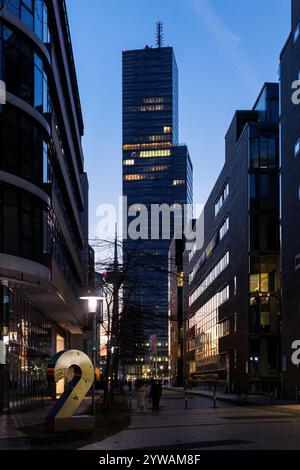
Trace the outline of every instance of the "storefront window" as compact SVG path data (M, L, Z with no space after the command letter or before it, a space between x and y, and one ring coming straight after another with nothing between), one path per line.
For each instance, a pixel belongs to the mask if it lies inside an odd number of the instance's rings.
M29 407L40 404L44 400L48 398L48 387L46 377L47 365L52 355L51 350L51 323L46 319L44 315L36 309L26 300L12 289L0 286L0 323L3 330L3 326L7 332L9 340L8 344L6 345L7 351L5 363L0 367L5 368L2 385L5 392L0 395L0 410L7 409L20 409Z

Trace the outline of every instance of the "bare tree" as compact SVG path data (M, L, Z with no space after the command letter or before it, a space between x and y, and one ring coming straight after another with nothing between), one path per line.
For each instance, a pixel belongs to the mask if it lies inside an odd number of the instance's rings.
M107 360L104 378L106 386L105 395L105 406L110 402L111 386L118 377L119 362L128 352L128 342L132 351L134 347L143 337L143 326L145 322L157 331L164 330L162 323L168 319L165 315L154 313L151 308L145 308L142 302L139 302L139 289L157 290L157 275L169 273L168 264L160 252L145 249L145 245L139 241L130 244L130 248L124 246L121 240L106 240L94 239L91 243L95 251L96 256L95 267L96 272L101 273L103 281L102 287L105 299L104 304L102 324L107 340Z

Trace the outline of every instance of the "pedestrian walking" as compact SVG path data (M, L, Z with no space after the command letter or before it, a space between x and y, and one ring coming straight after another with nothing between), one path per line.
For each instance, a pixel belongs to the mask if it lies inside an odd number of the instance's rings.
M146 383L142 382L139 387L138 390L138 405L142 411L146 411L146 407L145 403L147 391Z
M158 414L159 409L159 405L162 392L162 387L161 382L159 382L156 380L155 379L152 383L150 393L150 398L152 402L152 411L154 414Z
M129 392L131 395L132 389L132 382L130 378L128 381L128 386Z

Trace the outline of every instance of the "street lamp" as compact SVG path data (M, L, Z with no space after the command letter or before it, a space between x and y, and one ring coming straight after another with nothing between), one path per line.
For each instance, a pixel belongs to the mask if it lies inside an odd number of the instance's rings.
M88 313L92 314L93 316L93 349L92 347L93 357L94 379L92 387L92 404L93 416L97 415L96 414L95 401L95 380L96 358L96 352L97 330L96 320L97 312L97 302L101 300L103 301L105 297L101 296L97 296L89 295L88 296L84 296L80 297L80 300L83 300L88 302Z

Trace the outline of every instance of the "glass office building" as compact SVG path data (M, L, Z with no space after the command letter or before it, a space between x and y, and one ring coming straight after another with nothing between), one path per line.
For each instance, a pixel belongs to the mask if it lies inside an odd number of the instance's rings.
M173 237L176 218L175 214L170 214L170 231L169 236L164 230L162 219L151 219L151 206L165 204L170 207L177 203L179 207L192 202L192 166L187 147L178 143L178 70L173 50L170 46L153 48L146 46L143 50L123 51L123 195L127 198L125 202L123 234L124 242L124 258L134 256L135 286L130 291L130 301L131 309L126 322L126 331L123 335L123 351L122 358L125 365L125 374L135 376L149 376L155 372L167 377L169 364L168 359L168 254L170 242ZM143 239L133 240L128 229L134 218L140 214L142 208L147 208L148 214L144 220L143 231ZM157 338L155 351L151 350L149 339L153 334ZM133 208L133 214L128 214L128 208ZM186 218L192 216L190 208ZM153 235L153 230L157 228L157 235ZM182 217L181 232L184 217Z
M192 250L185 268L185 278L190 280L186 292L187 315L185 320L185 378L205 387L211 386L214 381L220 390L241 393L271 393L280 396L281 304L280 262L279 167L279 89L277 83L265 83L252 110L236 111L225 138L225 164L204 207L205 242L202 250Z
M84 321L84 312L78 298L88 283L88 184L84 166L81 138L83 134L83 123L65 2L50 0L3 0L0 13L0 80L6 84L6 102L0 106L0 388L0 412L35 405L48 397L47 384L45 375L49 358L60 350L71 347L83 349L85 336L83 329Z

